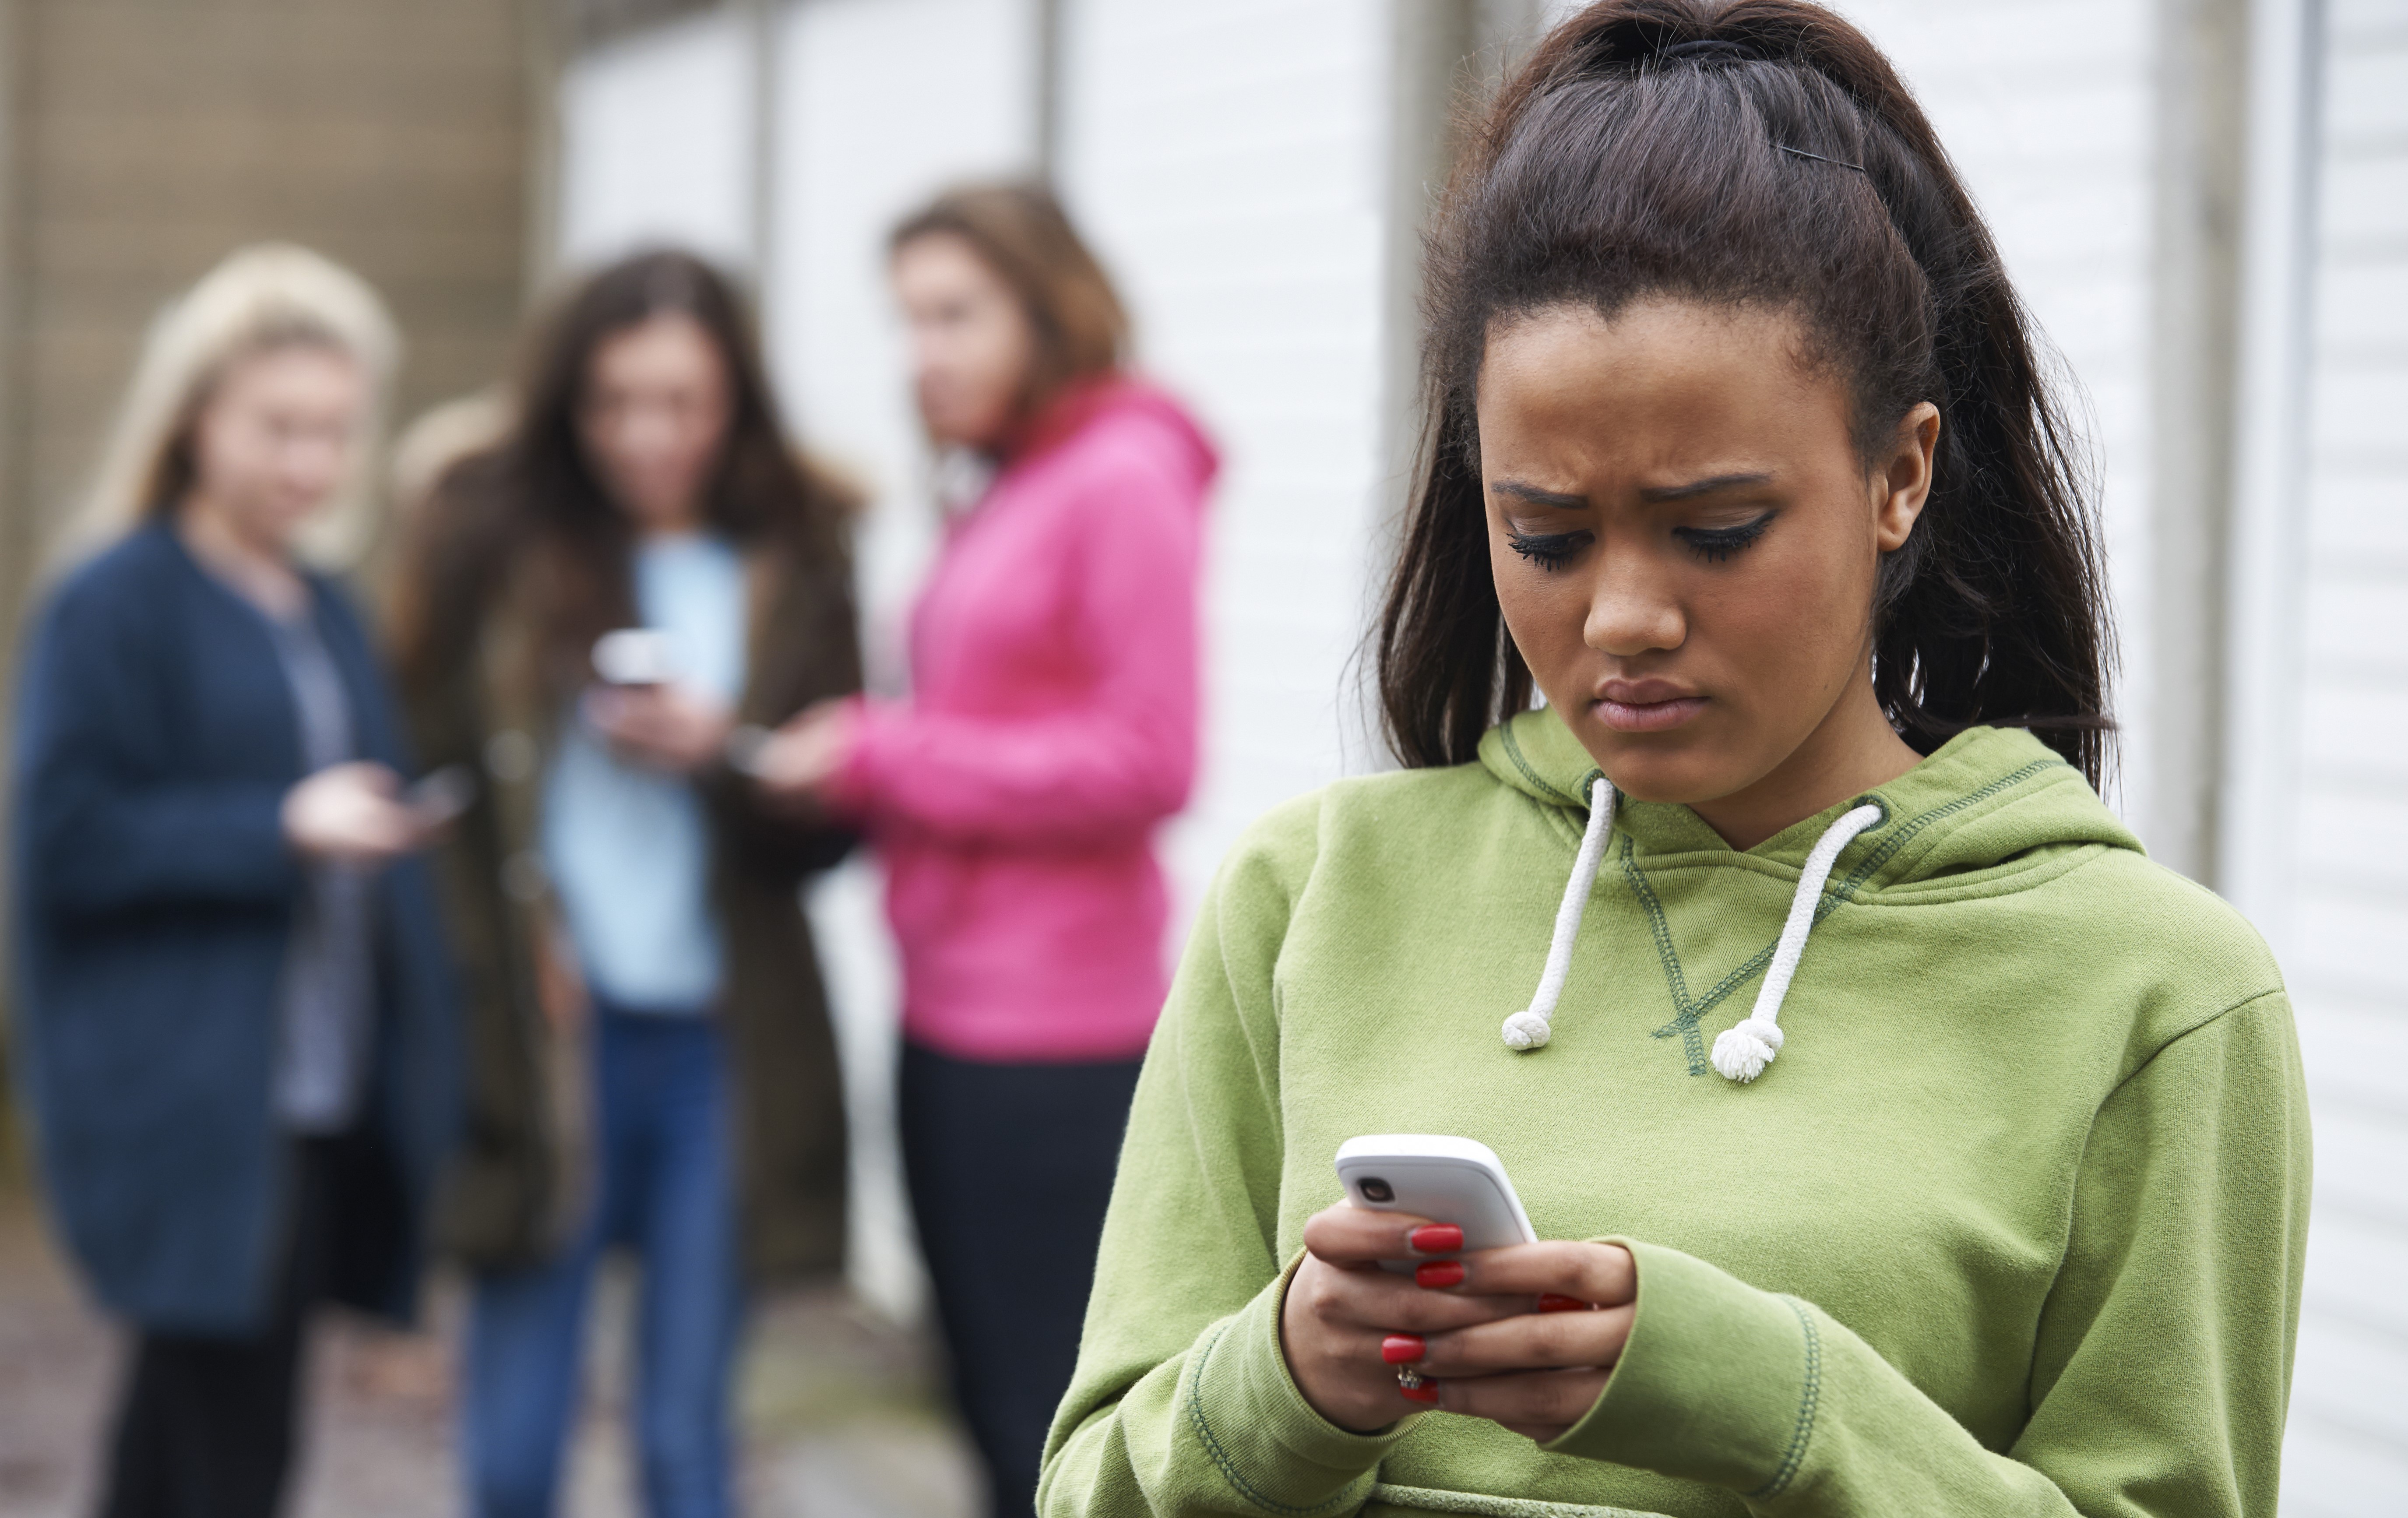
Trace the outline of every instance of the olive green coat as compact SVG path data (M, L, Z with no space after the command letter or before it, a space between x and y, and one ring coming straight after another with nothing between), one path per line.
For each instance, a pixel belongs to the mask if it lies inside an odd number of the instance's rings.
M507 1268L539 1262L566 1239L591 1196L590 1078L581 993L567 965L538 844L540 795L555 729L582 673L547 672L531 614L535 561L489 579L494 594L437 584L424 591L423 652L408 683L418 749L426 765L467 764L483 783L437 862L448 911L466 974L469 1074L464 1144L440 1196L436 1237L448 1252L475 1268ZM797 904L801 881L843 856L849 835L764 811L743 777L723 768L699 777L714 843L711 886L725 937L728 977L720 1010L730 1068L744 1263L755 1284L841 1268L845 1250L846 1128L837 1049L810 927ZM748 552L749 663L738 721L771 727L812 702L859 689L859 656L848 565L805 563L781 547Z

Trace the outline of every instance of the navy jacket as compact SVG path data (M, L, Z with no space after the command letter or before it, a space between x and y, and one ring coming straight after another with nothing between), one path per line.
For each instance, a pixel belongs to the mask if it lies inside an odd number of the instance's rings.
M169 529L141 528L59 586L35 623L17 711L12 855L18 1070L35 1124L46 1192L70 1248L105 1305L148 1329L242 1335L264 1327L286 1224L292 1149L272 1106L280 978L303 876L280 832L280 800L303 774L296 710L263 617L198 566ZM378 1010L363 1112L379 1181L347 1187L349 1198L377 1203L370 1216L352 1207L334 1251L337 1299L394 1317L408 1317L416 1290L425 1196L452 1145L459 1081L453 995L424 866L408 860L380 874L376 918ZM405 768L387 687L358 619L331 583L312 580L316 620L351 699L360 755Z

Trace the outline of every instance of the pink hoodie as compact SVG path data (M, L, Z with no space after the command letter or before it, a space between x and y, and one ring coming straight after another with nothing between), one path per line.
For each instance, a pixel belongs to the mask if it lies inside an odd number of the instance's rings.
M1198 712L1197 585L1202 503L1218 464L1211 445L1176 401L1144 385L1119 380L1072 392L1050 410L976 507L953 526L911 623L912 701L863 704L857 740L837 787L838 801L867 825L888 873L888 915L902 956L905 1037L942 1053L995 1063L1128 1059L1142 1053L1165 994L1166 885L1152 845L1155 826L1185 806L1196 767Z

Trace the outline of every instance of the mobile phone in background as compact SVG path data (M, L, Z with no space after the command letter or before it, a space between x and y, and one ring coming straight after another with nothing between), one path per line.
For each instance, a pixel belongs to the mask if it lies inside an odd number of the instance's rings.
M667 683L676 674L675 650L669 635L653 628L625 628L604 634L594 645L590 658L596 677L605 683L619 686L649 686Z
M1352 1205L1376 1210L1396 1211L1461 1227L1466 1252L1536 1241L1536 1236L1499 1157L1484 1143L1459 1137L1426 1135L1379 1135L1350 1138L1337 1151L1336 1169ZM1415 1269L1414 1261L1383 1261L1383 1267L1402 1274Z
M744 723L737 726L730 733L724 749L724 756L729 767L743 775L758 777L760 756L775 736L771 730L759 724Z
M465 764L451 764L430 772L404 788L403 804L416 813L425 827L440 827L457 819L474 803L479 788L475 773Z

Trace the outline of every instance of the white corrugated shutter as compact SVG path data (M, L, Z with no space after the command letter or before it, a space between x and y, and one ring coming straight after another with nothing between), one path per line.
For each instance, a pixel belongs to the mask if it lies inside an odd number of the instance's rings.
M1168 840L1181 890L1191 902L1239 830L1269 808L1367 761L1361 743L1347 743L1346 667L1365 626L1366 578L1380 568L1389 16L1372 0L1168 6L1153 0L1067 0L1063 11L1061 184L1066 199L1130 300L1141 364L1194 403L1224 449L1227 468L1211 506L1206 609L1209 694L1204 777L1195 807Z
M733 11L714 11L614 42L572 61L560 79L558 254L571 267L599 264L648 244L676 244L739 267L749 255L752 157L752 76L746 53L748 35Z
M905 611L934 547L935 517L924 489L924 446L911 403L899 321L886 279L886 237L896 222L949 182L1028 174L1037 159L1037 35L1032 0L810 0L783 7L778 36L773 207L765 306L769 356L800 434L868 488L873 501L856 537L856 565L872 681L885 689L900 682ZM871 859L858 855L814 889L810 906L844 1058L853 1137L852 1282L866 1299L900 1317L917 1310L924 1292L910 1243L892 1109L898 981L880 904L882 882Z
M2284 1511L2294 1518L2408 1511L2408 4L2401 0L2333 0L2323 42L2321 133L2315 148L2316 217L2308 260L2312 283L2302 531L2297 803L2284 951L2306 1052L2316 1139L2316 1195L2286 1462Z

